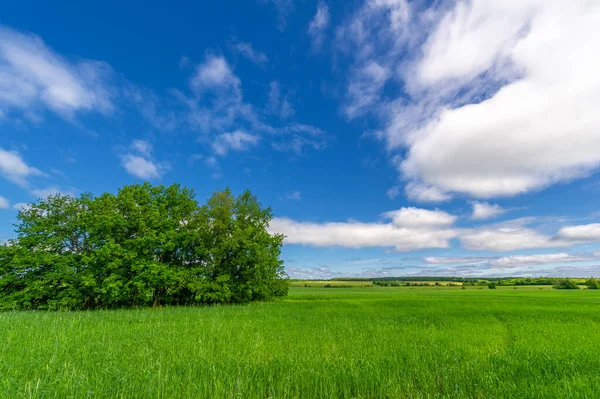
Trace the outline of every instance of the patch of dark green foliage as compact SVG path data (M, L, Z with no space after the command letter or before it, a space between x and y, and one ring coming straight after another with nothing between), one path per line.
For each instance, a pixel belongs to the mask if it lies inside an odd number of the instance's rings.
M600 289L600 280L598 279L591 278L587 280L586 279L585 285L586 285L588 289Z
M553 288L558 289L580 289L580 288L573 280L566 278L558 281L556 285L553 286Z
M204 206L197 203L193 191L179 186L154 186L147 183L122 187L116 195L107 193L97 197L85 193L78 198L57 194L33 204L18 213L17 237L0 247L0 309L84 309L234 303L273 299L287 294L288 283L280 257L283 235L269 233L267 229L272 216L271 209L263 207L248 190L235 198L229 189L215 192Z

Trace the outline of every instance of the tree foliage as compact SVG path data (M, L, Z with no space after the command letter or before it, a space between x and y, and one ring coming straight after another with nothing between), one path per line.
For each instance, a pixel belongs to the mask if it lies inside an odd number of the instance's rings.
M146 306L233 303L273 299L287 294L288 283L279 255L284 237L267 231L272 215L270 208L264 208L248 190L236 197L228 190L215 192L205 205L200 206L195 200L193 191L176 185L165 187L146 184L124 186L116 195L105 193L98 198L86 193L77 198L56 194L34 204L18 213L17 238L0 247L0 307L19 309L83 309Z
M571 279L566 278L558 281L556 285L553 286L553 288L558 289L580 289L576 282Z
M587 280L586 279L585 285L586 285L588 289L600 289L600 281L599 279L591 278Z

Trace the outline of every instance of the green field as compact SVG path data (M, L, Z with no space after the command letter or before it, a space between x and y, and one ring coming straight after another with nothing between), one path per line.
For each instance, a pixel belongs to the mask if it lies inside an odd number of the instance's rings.
M562 291L558 290L518 289L491 290L442 288L336 288L291 288L289 297L279 302L235 306L80 312L0 312L0 396L4 398L131 398L475 398L600 398L600 292L596 290Z

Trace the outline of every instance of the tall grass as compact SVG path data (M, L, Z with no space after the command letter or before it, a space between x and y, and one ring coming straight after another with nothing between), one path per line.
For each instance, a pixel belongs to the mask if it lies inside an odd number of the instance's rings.
M58 313L32 312L0 313L0 396L6 398L385 398L525 398L600 397L600 292L583 290L578 292L518 290L397 289L359 288L332 290L321 288L292 288L289 298L279 302L217 307Z

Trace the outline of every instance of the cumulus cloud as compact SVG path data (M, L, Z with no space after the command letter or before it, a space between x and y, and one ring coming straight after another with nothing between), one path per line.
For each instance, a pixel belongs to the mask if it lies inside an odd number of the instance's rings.
M308 33L311 38L312 42L312 46L313 50L317 51L321 49L325 38L325 32L329 25L330 18L328 6L324 2L319 2L316 13L314 17L309 24Z
M600 18L600 3L583 0L574 0L567 4L559 0L458 1L452 4L434 3L425 11L423 2L387 1L371 0L338 30L338 37L348 39L349 54L355 58L355 69L372 62L398 72L375 87L374 94L366 93L362 102L355 101L353 72L349 73L348 102L367 105L353 109L372 112L381 117L384 126L379 135L385 141L390 152L407 151L398 169L403 178L413 183L435 188L444 193L459 193L480 198L511 196L540 189L552 184L585 176L597 169L600 163L600 117L595 107L600 101L600 55L595 49L600 37L597 25ZM405 88L401 96L386 98L382 94L390 81Z
M405 193L407 197L411 200L418 202L428 202L433 203L447 201L453 197L451 195L441 190L437 186L426 185L418 183L413 182L409 182L405 187Z
M280 233L286 236L285 243L290 244L301 244L319 247L340 246L351 248L370 247L393 247L397 251L407 251L428 248L449 248L450 240L458 236L458 230L450 227L454 220L452 216L440 211L431 211L414 208L405 208L400 210L383 214L384 217L393 219L391 223L334 222L324 223L300 222L285 218L274 218L271 222L269 230L273 233Z
M168 169L168 165L164 163L158 163L153 160L152 153L153 147L149 142L137 139L132 142L130 148L134 153L128 153L121 155L121 164L130 175L146 180L152 180L159 179L162 175L164 171Z
M18 152L7 151L1 148L0 149L0 175L6 179L21 186L26 186L28 178L35 176L43 176L44 174L37 168L27 165Z
M526 227L510 226L500 227L484 227L463 233L460 237L460 241L463 248L471 250L478 250L498 252L503 252L524 249L547 248L570 246L569 242L558 240L553 240L552 237Z
M200 93L207 91L215 91L222 94L226 94L226 92L231 92L237 96L240 96L240 80L232 71L224 57L210 54L206 57L205 61L197 66L195 74L191 77L191 87Z
M108 114L113 108L110 91L107 82L112 72L106 63L87 60L72 62L65 59L46 46L39 37L29 34L24 34L0 25L0 110L4 113L14 110L18 110L34 114L39 107L45 107L63 116L69 117L78 111L96 111Z
M496 258L490 257L425 257L424 260L426 263L433 264L471 264L482 263L487 262Z
M600 223L592 223L592 224L572 226L567 226L560 229L557 234L557 238L568 241L576 241L585 242L596 241L600 241Z
M382 215L393 220L392 221L392 225L399 227L442 227L451 225L456 221L457 217L440 210L430 210L412 207L405 207L398 210L387 212Z
M471 219L476 220L483 220L497 217L505 213L507 211L496 204L491 204L487 202L472 201L471 204L473 208Z
M512 268L530 265L536 265L551 264L569 262L576 262L594 260L594 257L578 255L573 255L566 253L557 253L553 254L520 255L514 255L503 257L494 260L489 264L495 268Z
M159 165L155 164L154 162L143 157L131 154L127 154L122 157L121 161L123 166L130 175L143 179L150 180L157 179L161 177L161 173Z

